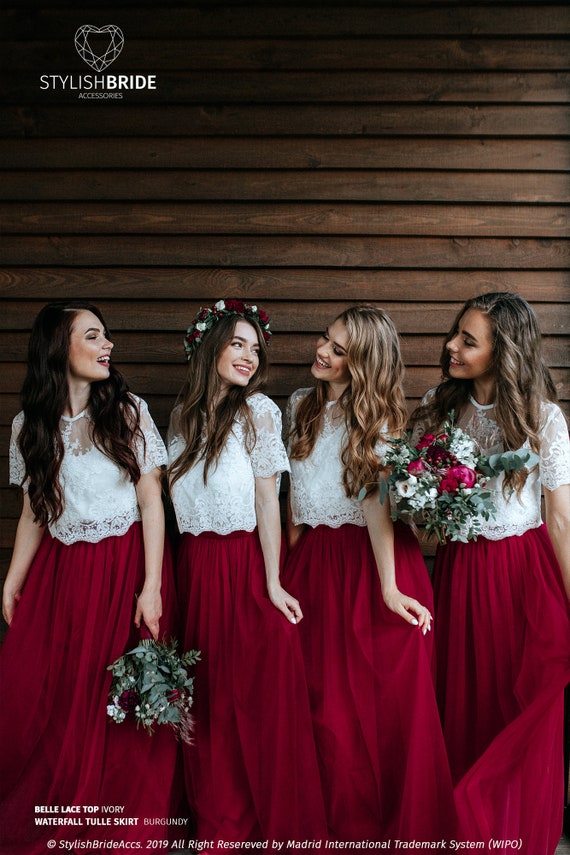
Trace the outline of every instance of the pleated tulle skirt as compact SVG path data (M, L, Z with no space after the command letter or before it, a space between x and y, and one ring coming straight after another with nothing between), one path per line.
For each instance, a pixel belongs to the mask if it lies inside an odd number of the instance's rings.
M530 855L546 855L555 851L562 829L563 795L563 691L570 678L570 630L569 611L560 572L545 525L524 534L493 542L484 538L467 544L451 543L438 551L435 574L438 673L438 691L445 736L456 789L461 835L466 839L521 840L521 851Z
M300 599L305 618L299 627L303 648L329 828L333 838L346 841L373 840L435 841L454 832L453 794L433 684L433 639L385 608L367 529L348 524L337 529L322 526L307 530L290 554L284 574L284 586ZM416 539L406 526L397 523L395 543L396 577L399 589L432 609L432 586Z
M79 841L77 851L87 848L86 842L97 840L138 843L146 851L161 851L146 842L166 837L164 826L145 825L145 819L162 820L177 814L183 784L177 764L178 747L172 732L162 726L152 737L132 722L114 723L106 714L111 676L106 667L138 641L141 632L134 625L135 593L141 590L144 578L144 554L141 524L136 522L124 536L107 538L96 544L81 542L66 546L46 533L32 563L26 585L0 653L0 681L3 699L0 710L0 852L4 855L44 855L47 841L55 841L55 848L70 851L71 841ZM161 627L169 639L175 623L172 565L168 549L163 564L163 616Z
M195 745L184 750L187 791L196 816L198 840L209 841L217 852L217 841L281 841L322 839L325 834L324 811L298 630L272 604L267 596L263 555L257 531L220 536L208 533L182 536L177 561L179 596L185 619L185 648L199 648L202 658L195 670Z

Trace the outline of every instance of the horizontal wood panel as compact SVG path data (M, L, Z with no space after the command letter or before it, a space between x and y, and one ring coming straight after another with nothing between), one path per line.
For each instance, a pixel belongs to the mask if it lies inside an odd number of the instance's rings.
M567 5L551 3L530 6L502 4L485 6L461 4L459 8L403 7L397 2L381 8L356 5L346 15L346 8L317 4L289 5L282 3L269 6L250 5L206 7L200 5L171 7L171 15L162 10L160 15L141 5L134 15L132 9L119 6L113 8L113 22L122 28L132 39L169 38L175 33L177 38L295 37L304 36L354 37L469 36L512 37L519 34L525 36L567 35L570 30L570 10ZM59 39L62 32L74 33L78 25L77 10L41 8L29 12L25 9L8 9L5 15L5 35L10 40L28 39L32 31L44 39ZM99 20L98 7L86 7L81 10L81 20Z
M157 72L179 70L276 70L359 69L363 70L411 68L425 70L467 69L471 71L498 70L567 70L570 65L570 41L566 39L555 40L517 38L492 39L466 38L431 39L387 38L331 39L272 38L209 40L171 38L161 41L136 40L129 36L127 44L129 68L136 70L150 66ZM71 56L69 39L63 40L59 32L59 40L47 41L39 39L27 44L4 41L0 58L0 69L51 73L78 72L77 57Z
M513 138L509 139L481 138L477 139L365 138L337 136L333 138L271 138L239 137L225 138L175 137L148 137L148 128L144 138L116 139L114 129L112 137L47 139L22 138L16 146L12 139L0 139L0 168L15 169L53 170L74 168L166 170L160 180L168 187L169 169L222 169L228 172L228 187L232 187L232 169L272 170L267 177L270 182L275 169L300 169L316 171L326 169L365 169L438 170L448 172L457 170L490 171L499 183L501 179L500 171L570 171L570 147L566 140ZM12 182L9 186L23 192L21 177L8 174L1 177ZM31 135L36 131L28 114L24 112L22 131ZM217 179L206 173L202 179L202 186ZM40 193L45 172L38 173L38 189ZM57 175L71 193L64 173ZM115 176L120 186L123 179L119 171ZM81 173L72 172L73 177L81 182ZM143 180L145 173L137 173L136 180ZM447 185L457 183L451 174ZM137 193L135 181L131 192ZM311 174L304 172L309 183ZM455 189L452 199L457 198Z
M433 104L429 105L305 105L246 105L164 106L158 94L152 105L143 107L134 104L108 105L101 103L83 104L80 110L77 105L50 107L47 94L41 106L6 107L0 108L0 134L5 137L35 136L76 137L98 135L130 137L134 136L211 135L240 136L251 134L258 136L293 135L419 136L512 137L536 136L538 128L542 137L570 135L570 111L566 105L494 105L474 106Z
M147 91L122 93L127 100L176 104L226 104L257 103L268 104L291 103L332 104L361 102L434 104L446 102L488 104L506 103L565 104L570 99L569 74L565 72L454 72L424 71L420 74L392 71L349 71L259 72L241 71L238 76L233 69L226 72L203 71L197 72L163 72L157 75L157 93ZM61 68L55 73L47 71L39 78L37 70L4 75L0 80L0 96L5 103L33 104L38 101L38 87L49 104L78 104L78 93L84 86L80 79L75 64ZM115 81L120 74L132 75L137 73L137 67L130 66L105 72ZM118 83L98 87L103 91L116 90ZM86 88L92 90L92 74Z
M61 267L33 268L23 266L18 268L0 267L0 292L7 298L43 301L30 306L25 316L28 324L45 301L78 297L97 301L104 298L129 299L136 295L137 299L195 299L213 303L223 295L242 298L249 301L266 300L277 293L281 299L297 301L349 299L378 301L395 300L403 302L448 300L463 301L478 293L506 290L513 291L534 302L566 301L570 290L570 271L566 270L441 270L326 269L226 268L169 268L164 266L149 268L65 268Z
M150 301L138 299L135 307L128 302L98 300L97 303L111 331L168 331L185 330L189 322L202 306L202 302L189 299L177 302ZM265 300L263 304L269 314L274 332L307 332L320 333L335 317L354 303L345 301L315 302L293 302L283 301L279 293L274 301ZM392 318L399 332L405 334L446 333L462 303L428 302L412 302L408 303L384 301L380 304ZM563 335L570 313L570 308L563 304L546 303L534 305L544 335ZM42 304L32 308L28 302L21 299L18 301L5 301L0 318L0 329L12 330L28 326Z
M35 170L32 179L27 171L9 172L1 176L0 199L12 201L66 201L81 200L85 210L89 211L90 200L113 201L161 200L170 202L198 200L238 200L335 201L406 201L441 202L451 206L455 202L500 203L557 203L570 201L570 174L565 172L468 172L422 171L415 169L392 171L357 168L350 170L250 170L246 171L179 169L159 171L125 170ZM4 213L10 213L4 208L0 222L5 222ZM66 206L58 205L56 209L66 212ZM171 211L180 210L173 205Z
M290 203L169 203L123 204L85 203L0 204L0 223L5 234L120 234L155 235L190 234L331 235L426 235L551 237L562 238L570 236L569 221L570 208L557 206L515 205L401 205Z
M339 237L228 236L224 235L140 237L119 235L111 241L102 236L82 237L71 236L35 237L15 236L0 242L0 264L11 265L21 263L43 265L162 265L167 258L170 265L247 266L321 266L334 267L357 266L373 267L470 268L550 268L567 269L570 265L570 240L498 239L473 238Z

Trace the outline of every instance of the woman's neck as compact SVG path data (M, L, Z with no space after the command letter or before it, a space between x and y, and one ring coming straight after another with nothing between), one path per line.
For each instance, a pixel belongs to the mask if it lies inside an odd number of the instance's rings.
M78 415L86 409L89 403L91 388L91 383L77 383L69 382L68 397L68 402L63 414L72 418Z
M494 379L493 378L479 379L473 381L472 396L477 403L484 406L494 404L496 391Z

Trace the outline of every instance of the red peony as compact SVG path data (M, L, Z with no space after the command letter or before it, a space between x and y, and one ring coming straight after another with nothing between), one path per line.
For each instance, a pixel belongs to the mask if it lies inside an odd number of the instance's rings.
M450 468L446 473L442 479L439 486L439 492L456 492L459 487L463 486L468 488L473 487L476 481L476 475L474 471L468 467L463 465L459 465Z
M424 448L428 448L435 440L435 435L431 434L425 434L420 438L419 442L415 446L418 451Z
M410 474L415 475L429 469L425 462L421 459L417 459L410 462L407 467L407 470Z

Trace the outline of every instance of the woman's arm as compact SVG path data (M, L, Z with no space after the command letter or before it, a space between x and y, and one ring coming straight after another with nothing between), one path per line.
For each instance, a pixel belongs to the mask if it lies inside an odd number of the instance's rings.
M23 506L17 529L12 558L3 589L2 612L7 625L11 623L18 603L20 599L31 563L38 549L46 529L34 522L34 515L31 508L28 493L24 491Z
M271 601L285 616L291 623L298 623L303 617L299 602L281 587L279 576L279 567L281 544L281 527L279 505L276 487L277 474L269 478L255 477L255 504L258 529L265 565L268 593Z
M304 524L294 524L292 518L292 513L290 495L290 491L287 495L286 512L286 538L289 549L293 549L293 548L299 540L304 532L306 527Z
M563 485L552 491L544 489L546 523L551 541L560 566L567 596L570 601L570 485Z
M162 614L161 587L165 529L164 513L161 490L161 472L159 468L155 468L148 473L142 475L136 487L137 498L141 514L144 544L145 562L145 581L142 590L138 596L135 617L135 626L140 627L142 620L155 640L158 640L160 618Z
M373 551L379 575L383 598L387 607L412 625L419 625L424 634L431 629L432 616L427 608L423 606L416 600L400 592L397 586L394 557L394 533L392 521L390 515L390 508L388 498L381 504L378 497L378 490L368 496L361 502Z

